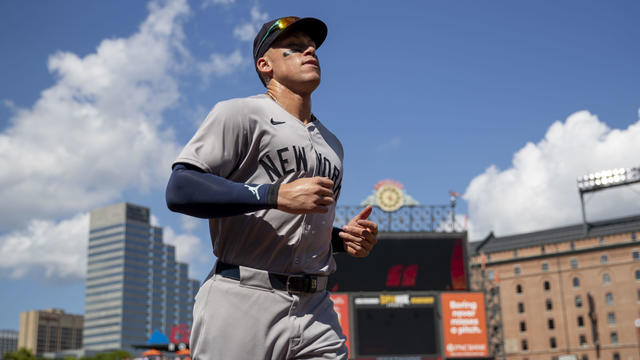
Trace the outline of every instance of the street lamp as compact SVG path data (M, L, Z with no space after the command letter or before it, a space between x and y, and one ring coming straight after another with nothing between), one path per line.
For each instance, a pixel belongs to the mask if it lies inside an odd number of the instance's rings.
M580 196L585 236L588 231L588 224L586 220L584 201L584 194L619 186L627 185L640 182L640 167L636 167L632 168L619 168L600 171L582 176L577 178L577 185Z

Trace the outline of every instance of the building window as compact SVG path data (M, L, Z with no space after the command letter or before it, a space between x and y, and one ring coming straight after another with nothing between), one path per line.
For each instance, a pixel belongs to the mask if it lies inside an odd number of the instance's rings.
M520 332L525 332L526 330L526 323L523 321L521 321L519 325L520 327Z
M571 250L575 250L575 245L574 241L570 241L570 248Z
M605 301L607 305L612 305L613 303L613 296L611 292L609 292L605 294Z
M608 323L611 325L615 325L616 321L615 317L615 313L613 312L609 312L608 315Z
M557 346L555 337L551 337L549 340L550 346L553 349L557 348L555 347Z
M548 271L549 268L548 263L544 262L544 264L543 262L541 266L542 270L543 271Z
M578 277L574 277L572 280L573 287L576 288L580 287L580 281Z
M541 253L544 254L546 252L545 247L543 244L541 247Z
M584 353L581 357L581 360L589 360L587 355L585 354Z
M550 291L550 282L548 281L544 281L544 290L548 291L549 289Z
M580 334L582 335L579 335L579 344L581 347L585 347L587 344L586 336L584 334Z
M640 289L638 289L637 292L637 300L640 301Z
M521 271L520 268L520 266L516 266L515 265L514 270L515 275L519 275Z
M610 335L611 344L618 344L618 337L617 332L611 332Z
M526 339L523 339L521 342L521 346L523 351L527 351L528 349L528 343Z
M545 303L546 309L547 310L552 310L553 306L552 305L552 300L550 299L546 299Z
M513 255L514 257L518 257L518 250L516 249L513 250Z
M640 281L640 270L636 270L635 273L635 279Z
M520 313L524 313L525 309L524 311L524 304L520 302L519 304L518 302L518 312Z
M600 237L599 240L600 245L604 245L605 244L605 240L604 237Z
M616 353L613 354L613 360L620 360L620 354L616 352Z
M631 240L634 241L636 240L636 233L634 232L635 233L631 233Z
M633 251L632 253L632 257L634 261L636 261L640 260L640 252L638 251Z
M555 327L554 319L553 318L549 318L548 321L548 328L550 329L554 329Z
M495 275L493 270L488 270L487 274L489 279L493 279L491 280L495 279Z
M606 255L601 255L601 264L607 264L608 262L608 255L604 254Z
M575 298L575 304L576 308L581 308L583 304L582 301L581 295L576 295Z
M570 260L571 268L576 269L578 267L578 263L577 259L574 258Z
M519 294L523 293L522 292L522 286L519 284L517 284L516 287L516 292Z
M604 284L608 284L611 282L610 275L608 273L604 273L606 274L603 274L603 282Z
M577 323L578 327L584 327L584 319L582 315L581 315L577 317Z

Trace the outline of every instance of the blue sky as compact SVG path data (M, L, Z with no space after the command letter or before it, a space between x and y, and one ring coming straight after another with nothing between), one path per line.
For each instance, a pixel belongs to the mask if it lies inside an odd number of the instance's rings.
M286 2L282 1L65 1L0 1L0 178L0 281L0 328L18 329L19 311L55 307L83 314L87 213L93 208L125 200L150 207L157 224L164 227L166 240L177 245L179 259L190 262L193 277L202 278L213 260L205 223L168 212L162 196L172 160L216 101L264 92L251 64L251 43L257 27L270 18L291 15L319 17L327 23L330 34L318 52L324 77L312 100L315 114L342 140L346 153L341 205L359 205L381 179L397 179L411 196L423 204L447 204L449 189L464 194L458 210L468 218L470 239L477 241L493 230L498 236L580 222L579 200L575 182L577 176L600 169L639 166L640 50L640 3L633 1L533 1L412 1L388 3L365 1ZM639 214L640 189L637 185L594 194L587 199L587 214L592 219Z

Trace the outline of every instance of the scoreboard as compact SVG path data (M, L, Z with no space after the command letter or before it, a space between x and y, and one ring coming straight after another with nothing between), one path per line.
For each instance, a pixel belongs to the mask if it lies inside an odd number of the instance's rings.
M339 253L334 255L337 265L337 271L329 277L328 288L332 291L344 292L367 291L396 291L400 290L433 291L468 290L468 283L466 253L466 233L379 233L378 242L369 256L365 258L354 258L345 253Z
M356 353L362 356L391 355L430 355L437 356L440 352L436 318L435 299L433 295L422 294L418 295L413 294L391 295L376 296L366 295L354 295L352 304L354 323Z
M453 359L457 358L474 359L488 359L488 346L483 294L469 291L466 250L466 233L413 233L381 233L378 237L378 243L367 258L355 258L345 254L336 254L337 271L329 277L328 287L332 292L331 296L347 339L351 359Z
M343 331L347 337L350 359L444 359L487 359L489 355L483 293L463 291L465 292L393 292L380 293L368 292L348 294L337 293L331 294Z

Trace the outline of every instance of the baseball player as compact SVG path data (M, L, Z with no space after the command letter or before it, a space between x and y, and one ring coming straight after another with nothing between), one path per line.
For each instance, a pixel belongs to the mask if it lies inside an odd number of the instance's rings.
M355 257L367 256L377 241L377 224L367 219L372 209L368 206L341 229L332 226L343 175L343 149L337 138L311 113L311 95L320 83L321 73L316 51L326 38L327 28L322 21L312 18L285 17L266 22L255 37L253 51L256 70L267 90L264 94L217 103L174 163L166 194L167 204L171 210L209 220L211 238L217 262L196 296L190 346L193 359L345 359L347 355L345 340L326 288L327 277L336 267L332 252L345 251Z

